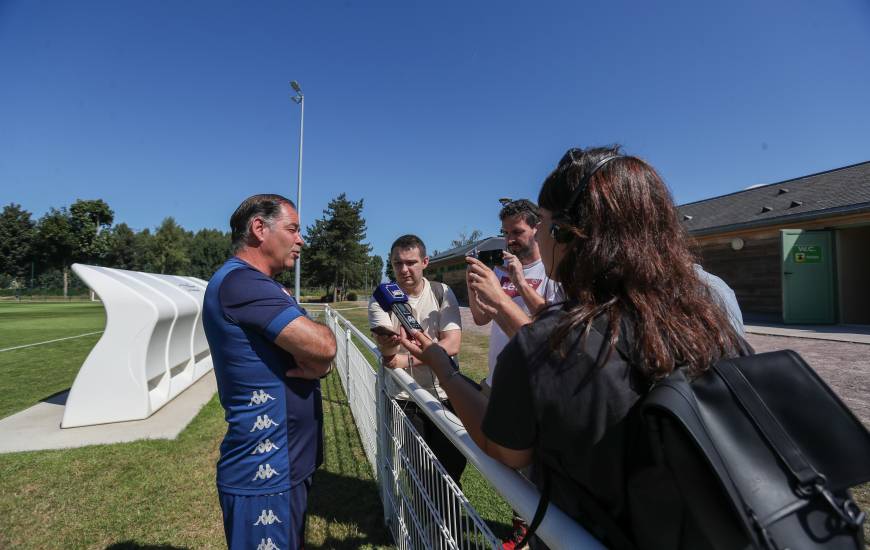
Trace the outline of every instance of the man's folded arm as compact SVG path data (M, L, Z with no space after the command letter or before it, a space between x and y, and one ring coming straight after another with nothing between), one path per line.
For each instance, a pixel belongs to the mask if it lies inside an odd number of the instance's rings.
M328 368L329 363L334 359L336 352L336 343L332 331L326 326L311 320L303 316L299 316L287 324L278 334L274 343L286 351L292 354L297 361L309 364L323 365L324 373Z

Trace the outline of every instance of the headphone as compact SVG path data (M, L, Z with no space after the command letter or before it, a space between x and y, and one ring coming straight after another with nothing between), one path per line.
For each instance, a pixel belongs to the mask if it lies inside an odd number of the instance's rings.
M566 222L570 223L572 218L570 211L574 206L580 196L588 186L589 182L594 174L608 163L619 158L623 158L623 155L612 155L601 159L581 181L576 188L570 197L565 207L553 217L562 221L562 223L557 222L553 222L550 227L549 232L551 236L557 243L564 244L570 243L575 237L568 227L561 225ZM573 154L570 159L573 161Z

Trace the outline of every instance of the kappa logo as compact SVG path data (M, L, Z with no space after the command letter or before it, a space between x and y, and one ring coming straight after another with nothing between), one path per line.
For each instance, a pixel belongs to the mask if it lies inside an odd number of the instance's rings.
M248 406L259 405L265 403L269 400L275 400L275 398L270 395L262 389L258 391L253 391L251 400Z
M264 538L266 539L261 539L261 541L257 547L257 550L280 550L278 546L274 544L271 538Z
M281 475L277 470L275 470L268 464L262 465L262 464L258 466L258 470L252 481L269 479L275 475Z
M276 449L280 449L281 448L271 442L271 440L267 438L259 443L256 448L252 451L251 455L258 454L263 454L269 452Z
M254 524L254 526L263 525L271 525L276 522L278 523L282 523L279 518L275 515L271 509L267 510L264 509L257 520Z
M250 432L257 430L261 430L273 427L274 426L278 426L279 424L273 420L267 415L258 416L255 423Z

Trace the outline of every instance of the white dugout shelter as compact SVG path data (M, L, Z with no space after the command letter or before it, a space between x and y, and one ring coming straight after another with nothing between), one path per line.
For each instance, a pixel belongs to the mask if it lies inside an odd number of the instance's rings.
M73 383L67 400L61 427L66 428L142 419L147 418L194 383L213 368L210 353L202 324L202 308L206 282L198 278L147 273L79 264L73 264L73 271L99 296L106 310L106 327L102 336L86 359Z

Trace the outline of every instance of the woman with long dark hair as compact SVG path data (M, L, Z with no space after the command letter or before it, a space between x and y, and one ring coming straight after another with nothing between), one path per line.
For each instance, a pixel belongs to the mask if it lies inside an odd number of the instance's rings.
M454 374L446 354L422 334L402 343L434 368L471 437L488 455L514 468L533 464L533 481L540 489L549 484L552 502L604 538L610 530L590 519L602 510L618 526L628 529L634 511L626 501L625 476L638 435L628 420L630 410L655 382L681 366L698 375L721 357L736 355L746 348L723 309L696 272L687 234L681 225L669 191L655 170L643 160L622 154L618 148L570 149L543 183L538 200L543 220L536 236L549 277L561 283L566 302L550 306L520 330L499 355L489 402ZM469 258L468 286L482 304L498 305L492 310L505 312L503 322L510 322L511 312L489 268ZM588 509L589 500L596 502L595 510Z

